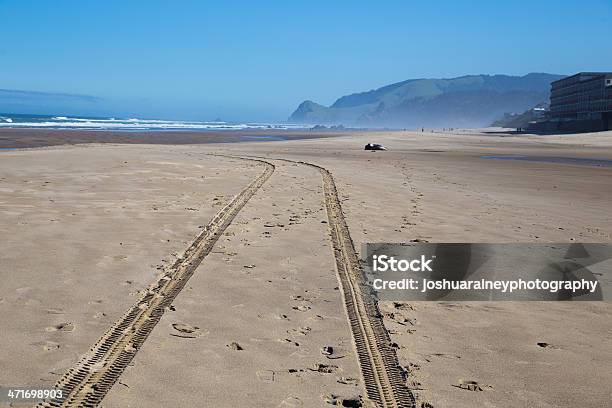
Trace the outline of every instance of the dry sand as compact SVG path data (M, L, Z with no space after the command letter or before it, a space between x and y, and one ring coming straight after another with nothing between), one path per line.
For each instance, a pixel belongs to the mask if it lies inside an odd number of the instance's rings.
M219 202L238 192L261 170L257 164L204 155L210 152L302 160L322 165L334 174L354 243L421 239L432 242L611 242L612 168L533 162L483 159L482 154L525 154L543 156L612 158L612 133L540 137L530 136L510 137L394 132L311 140L188 146L113 146L65 147L32 151L0 152L1 228L3 232L0 299L2 336L0 384L49 385L84 353L156 275L156 266L187 247L197 232L213 215ZM325 220L320 175L310 168L274 161L278 170L239 214L174 303L176 310L166 313L136 357L104 401L103 406L324 406L326 394L355 395L363 393L336 278ZM381 304L386 323L419 401L438 407L600 407L612 400L612 308L609 302L548 303L488 302L414 302L410 304ZM328 344L347 355L330 363L319 349ZM177 337L176 324L197 327L195 338ZM361 150L366 142L383 142L390 151L373 153ZM483 391L471 391L456 387L462 380L477 381ZM312 371L316 364L334 364L331 374ZM232 350L232 341L244 349Z
M174 256L183 251L198 231L199 225L206 223L219 205L241 189L258 171L257 165L237 166L229 160L186 159L186 152L139 147L103 148L99 147L69 148L33 151L3 152L0 161L0 205L2 240L0 271L3 282L0 295L0 324L2 328L2 366L0 383L7 385L42 385L55 380L57 375L73 364L76 357L90 347L112 322L133 303L138 292L156 277L158 267L173 260Z
M322 190L319 173L312 169L275 161L276 171L272 177L239 214L217 245L217 249L204 262L174 305L177 311L166 314L135 360L134 366L127 369L121 381L128 386L114 388L104 402L107 407L138 406L216 406L291 407L324 405L323 398L333 394L351 398L361 394L360 377L338 288L334 262L328 242L326 216L321 200ZM176 333L172 325L178 323L200 327L197 339L182 339L170 336ZM154 392L167 388L168 378L184 379L173 383L173 392ZM332 346L334 351L331 359L321 353L324 346ZM243 350L227 347L236 342ZM190 356L188 360L164 356ZM185 396L177 400L176 394Z

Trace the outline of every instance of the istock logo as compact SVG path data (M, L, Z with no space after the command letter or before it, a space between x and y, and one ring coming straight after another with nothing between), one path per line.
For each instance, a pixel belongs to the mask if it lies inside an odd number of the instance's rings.
M378 272L394 271L395 272L399 271L402 272L410 271L415 272L432 272L430 265L433 261L434 256L428 259L425 255L421 255L420 259L396 259L392 256L390 257L386 255L373 255L373 271Z

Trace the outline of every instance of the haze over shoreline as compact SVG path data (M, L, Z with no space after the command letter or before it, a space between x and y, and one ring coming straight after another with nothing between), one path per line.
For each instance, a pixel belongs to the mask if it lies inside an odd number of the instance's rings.
M540 73L531 73L521 76L499 75L469 75L453 78L428 78L410 79L367 91L350 94L340 97L330 106L324 106L310 100L303 101L287 120L297 124L302 122L375 128L466 127L488 127L494 121L500 119L505 115L521 113L536 106L548 103L551 83L564 77L563 75Z
M31 112L41 112L42 106L48 112L67 112L95 110L104 110L107 103L103 98L89 95L19 91L0 89L0 112L18 112L11 114L0 113L0 127L36 127L94 129L212 129L281 128L303 128L318 125L340 125L349 127L372 128L416 129L422 127L485 127L509 114L518 114L539 105L548 103L551 82L560 79L563 75L540 73L530 73L522 76L501 75L468 75L452 78L426 78L410 79L377 88L369 91L354 93L339 97L331 106L324 106L310 100L303 101L293 113L277 120L227 121L217 117L213 120L198 120L160 119L160 117L177 116L168 114L155 117L148 115L115 115L27 114ZM145 104L133 100L126 111L140 111ZM205 116L207 111L203 106L201 116ZM289 113L292 106L287 105L285 109ZM198 104L193 104L190 109L198 108Z

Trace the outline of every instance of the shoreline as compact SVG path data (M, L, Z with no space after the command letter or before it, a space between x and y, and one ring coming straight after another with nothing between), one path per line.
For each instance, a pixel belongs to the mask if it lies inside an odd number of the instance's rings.
M144 144L167 145L193 145L217 143L238 143L272 141L278 140L266 140L262 138L283 138L283 141L288 141L347 136L351 132L339 131L306 131L270 129L207 131L175 130L160 131L156 130L146 131L98 130L56 129L21 129L5 128L0 130L0 149L16 149L96 143L101 144Z

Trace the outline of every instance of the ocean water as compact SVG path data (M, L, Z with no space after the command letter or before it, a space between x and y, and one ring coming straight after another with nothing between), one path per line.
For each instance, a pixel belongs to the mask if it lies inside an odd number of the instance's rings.
M157 130L231 130L254 129L304 129L305 125L276 124L272 123L237 123L218 121L207 122L203 121L182 121L160 120L129 118L130 119L68 116L7 114L0 113L0 128L36 128L69 129L114 130L131 130L136 131Z
M480 157L487 159L501 160L518 161L526 161L563 164L580 165L600 167L612 167L612 159L594 158L561 157L539 156L517 155L487 155Z

